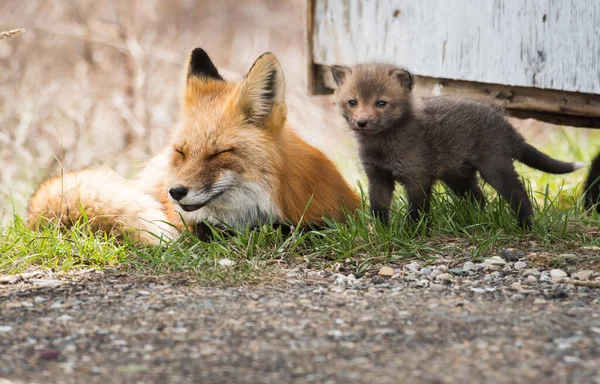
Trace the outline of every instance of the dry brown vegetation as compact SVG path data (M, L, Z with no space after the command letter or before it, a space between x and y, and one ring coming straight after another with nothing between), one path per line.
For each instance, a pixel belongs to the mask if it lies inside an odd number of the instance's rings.
M104 162L126 176L131 176L145 160L164 145L177 118L183 68L188 52L198 46L206 49L218 67L230 77L245 73L260 54L271 50L279 58L285 71L290 118L305 138L324 149L329 149L324 143L335 143L339 154L348 153L352 140L335 121L330 98L310 97L306 94L303 16L303 1L254 0L250 1L189 1L185 0L111 1L72 0L59 2L37 1L22 3L11 1L0 3L0 29L24 27L28 32L0 42L0 156L2 164L0 171L0 210L11 213L13 201L17 212L22 213L33 190L42 179L58 173L62 166L69 170Z
M286 74L290 119L306 139L326 151L341 165L346 176L355 179L358 162L354 154L352 139L333 110L331 97L309 97L306 91L306 59L304 43L304 0L223 0L219 1L161 0L94 1L90 0L45 1L41 0L0 2L0 30L26 28L26 33L0 41L0 212L8 220L14 204L17 213L23 213L30 195L41 180L64 169L70 170L104 162L126 176L131 176L145 160L164 145L178 117L178 102L184 62L190 50L199 46L207 50L217 65L231 77L246 72L254 60L265 51L272 51L280 60Z

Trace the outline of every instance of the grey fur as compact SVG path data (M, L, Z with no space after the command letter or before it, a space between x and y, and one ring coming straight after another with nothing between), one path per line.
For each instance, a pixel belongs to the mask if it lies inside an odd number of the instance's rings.
M386 64L362 64L351 68L337 66L335 79L338 84L336 102L341 113L358 140L361 161L369 181L369 198L373 213L387 224L396 180L404 185L408 196L410 217L416 220L420 218L420 211L427 213L432 185L440 179L457 195L471 198L484 205L485 198L477 182L476 171L509 202L521 225L531 229L533 213L531 203L513 165L513 158L545 172L560 174L576 170L574 164L553 159L526 143L524 139L506 120L502 109L482 100L473 100L448 97L434 97L415 100L412 95L413 77L407 70Z

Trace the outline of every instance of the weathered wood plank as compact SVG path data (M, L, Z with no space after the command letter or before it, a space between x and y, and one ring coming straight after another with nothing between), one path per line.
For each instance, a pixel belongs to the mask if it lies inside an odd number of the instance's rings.
M313 37L314 29L313 25L314 19L314 0L306 0L306 5L304 13L305 19L305 48L307 59L307 86L309 94L319 94L315 88L316 86L315 75L316 74L313 53Z
M420 76L587 93L600 94L600 0L519 0L515 1L485 0L378 0L374 1L356 0L311 0L314 4L313 45L312 55L315 63L326 65L374 60L384 60L404 65Z
M522 87L518 87L425 77L421 76L415 76L416 84L414 90L415 95L422 97L437 95L451 95L467 97L489 97L510 111L511 115L522 118L534 118L551 123L590 128L600 128L600 95L594 95L571 92ZM316 79L321 79L323 83L323 89L327 89L330 94L336 87L329 67L318 65L316 69Z

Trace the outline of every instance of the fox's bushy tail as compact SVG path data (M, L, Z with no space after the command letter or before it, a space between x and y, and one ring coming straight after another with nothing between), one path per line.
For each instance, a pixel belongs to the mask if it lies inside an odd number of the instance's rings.
M94 231L104 231L115 235L119 238L126 237L141 244L155 245L164 240L168 240L177 236L178 230L170 225L159 201L135 187L133 182L127 180L112 170L104 167L73 172L52 178L43 183L34 194L29 202L27 225L34 230L41 224L49 222L58 222L64 227L69 228L79 221L85 214Z
M540 151L528 143L524 142L521 147L516 159L530 167L549 173L556 174L567 174L585 166L587 164L580 162L565 162L557 160Z

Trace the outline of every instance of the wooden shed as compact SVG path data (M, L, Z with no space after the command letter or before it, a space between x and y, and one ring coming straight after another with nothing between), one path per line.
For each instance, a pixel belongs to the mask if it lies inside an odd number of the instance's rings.
M334 86L328 67L334 64L349 64L371 60L389 61L409 68L417 77L415 92L422 95L459 94L487 95L494 97L503 103L514 117L531 117L554 123L583 127L600 127L600 1L591 0L350 0L307 0L307 32L309 91L312 95L332 93Z

